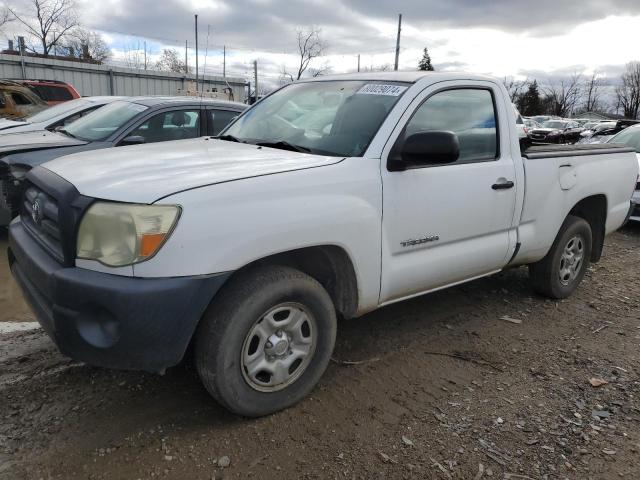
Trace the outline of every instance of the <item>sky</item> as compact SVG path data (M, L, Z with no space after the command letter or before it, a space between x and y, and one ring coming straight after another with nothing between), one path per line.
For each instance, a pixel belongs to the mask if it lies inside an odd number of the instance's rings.
M252 76L252 61L258 59L260 75L266 84L276 83L283 67L292 70L296 62L296 28L313 26L321 29L323 38L328 45L326 57L315 62L315 68L327 62L333 73L356 71L357 54L361 54L361 68L377 68L394 62L398 12L403 14L400 62L400 69L415 69L425 46L429 48L434 66L439 70L464 70L504 77L552 79L580 72L589 73L596 71L612 78L619 76L627 62L640 60L640 52L637 47L640 28L640 0L403 0L396 2L376 0L137 0L76 0L80 8L82 24L102 33L113 50L115 60L122 58L124 51L141 48L146 40L149 61L153 61L165 47L176 48L184 55L185 40L194 46L193 15L199 14L200 67L213 74L222 72L222 46L227 45L227 74L246 77ZM195 51L190 49L188 54L191 64L195 64ZM30 0L15 0L12 4L25 5Z

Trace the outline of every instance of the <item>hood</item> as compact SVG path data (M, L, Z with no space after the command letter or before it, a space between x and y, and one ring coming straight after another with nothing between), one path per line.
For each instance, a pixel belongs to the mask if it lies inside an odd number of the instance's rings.
M97 198L138 203L151 203L161 198L180 191L218 183L339 163L344 158L315 155L206 138L193 139L127 147L120 147L62 157L42 165L72 183L81 194Z
M0 154L7 153L30 150L35 150L80 145L84 145L89 142L75 139L61 133L45 131L14 133L0 136Z
M23 126L28 124L27 122L23 122L7 119L0 119L0 131L9 129L20 126Z
M561 129L551 128L538 128L531 130L536 133L549 133L557 131L561 131Z

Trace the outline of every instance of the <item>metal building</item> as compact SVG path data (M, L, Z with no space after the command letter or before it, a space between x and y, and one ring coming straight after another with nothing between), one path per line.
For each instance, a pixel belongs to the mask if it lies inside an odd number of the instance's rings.
M36 79L59 80L72 84L82 96L111 95L133 96L142 95L177 95L180 90L187 90L190 83L195 81L195 75L125 68L108 65L101 65L47 58L41 58L8 54L0 54L0 78L11 79ZM232 90L235 101L246 101L246 81L240 77L199 76L199 87L201 91L223 91L226 87Z

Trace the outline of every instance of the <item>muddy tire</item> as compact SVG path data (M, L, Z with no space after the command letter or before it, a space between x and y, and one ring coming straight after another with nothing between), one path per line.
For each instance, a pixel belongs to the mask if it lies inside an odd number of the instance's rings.
M330 360L336 338L336 314L331 298L319 282L304 273L289 267L264 266L240 274L224 287L209 306L197 331L195 342L195 356L198 373L207 391L222 405L236 414L251 417L267 415L294 405L308 394L320 379Z
M579 217L569 215L563 224L550 250L543 259L529 266L530 279L534 290L540 294L555 299L561 299L569 297L581 282L589 265L592 247L592 231L587 221Z

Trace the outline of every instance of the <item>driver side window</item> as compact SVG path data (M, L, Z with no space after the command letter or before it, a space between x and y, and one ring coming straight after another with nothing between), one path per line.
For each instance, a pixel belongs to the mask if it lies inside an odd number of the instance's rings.
M415 133L427 131L450 131L457 135L460 147L460 154L456 164L494 160L498 158L498 142L497 119L492 94L489 90L479 89L456 89L439 92L428 98L416 111L406 127L405 139Z
M127 136L140 136L144 138L146 143L153 143L176 140L195 138L200 136L200 110L173 110L160 113L152 117L130 132Z

